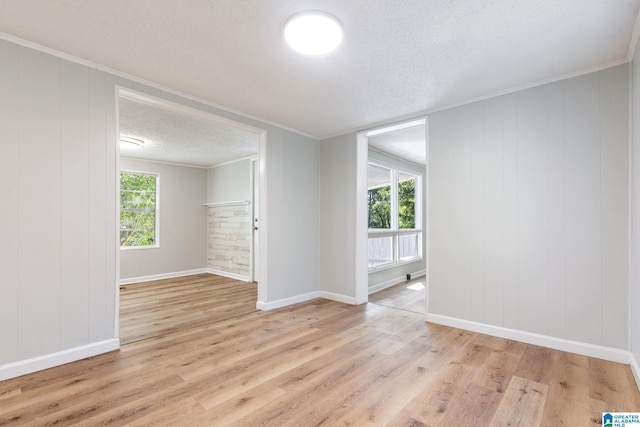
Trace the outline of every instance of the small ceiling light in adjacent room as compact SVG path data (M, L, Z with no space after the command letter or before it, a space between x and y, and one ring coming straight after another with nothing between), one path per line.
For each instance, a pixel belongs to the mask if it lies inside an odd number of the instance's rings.
M321 55L333 51L342 41L343 33L341 24L337 18L327 12L319 11L305 11L294 15L286 22L284 33L284 37L288 45L299 52L309 55Z
M144 146L144 141L140 139L128 136L121 136L120 139L120 147L123 148L134 149L143 148Z

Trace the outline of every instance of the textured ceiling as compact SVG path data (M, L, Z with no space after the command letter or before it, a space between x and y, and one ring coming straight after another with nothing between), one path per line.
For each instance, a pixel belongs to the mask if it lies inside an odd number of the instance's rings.
M320 138L366 127L396 118L407 117L493 94L627 60L640 0L351 0L188 0L177 2L173 0L0 0L0 31L190 94L244 113L272 121ZM287 17L304 9L322 9L335 15L343 22L345 38L339 49L332 54L316 57L298 55L284 44L282 30Z
M215 116L195 115L185 111L179 111L171 106L120 97L119 102L119 117L120 135L138 138L145 142L144 148L129 148L126 144L121 147L121 155L127 157L175 163L193 166L206 167L230 161L257 155L259 142L257 134L219 123Z

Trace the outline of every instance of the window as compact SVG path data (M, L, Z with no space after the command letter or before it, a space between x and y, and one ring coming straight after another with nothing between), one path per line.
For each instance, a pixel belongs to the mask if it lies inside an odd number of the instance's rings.
M368 163L368 226L369 230L368 249L369 268L372 269L416 260L422 258L422 234L419 208L421 204L420 193L421 177L398 169Z
M152 174L132 172L121 172L120 177L120 245L123 248L158 247L158 218L157 214L158 202L158 174Z

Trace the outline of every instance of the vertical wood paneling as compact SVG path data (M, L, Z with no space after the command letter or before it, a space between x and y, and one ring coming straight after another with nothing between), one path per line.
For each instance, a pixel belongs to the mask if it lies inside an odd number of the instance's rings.
M18 88L19 73L18 60L18 46L0 40L0 127L2 131L0 163L0 193L2 197L2 207L0 211L0 234L2 238L0 250L0 335L2 339L0 347L0 365L18 360L18 350L18 229L16 225L18 221L18 145L19 141L18 136Z
M250 244L252 236L251 231L251 214L249 204L242 205L220 206L208 207L207 212L207 266L218 271L223 271L246 277L250 277Z
M563 82L551 84L547 93L546 118L548 125L548 131L546 144L547 156L547 166L546 189L548 196L548 204L545 208L548 221L548 286L549 334L557 337L566 338L565 309L566 300L565 267L566 252L565 245L565 230L566 226L565 203L565 169L567 162L565 155L564 132L564 122L563 118L564 110Z
M468 236L471 250L471 303L471 316L480 319L484 317L485 274L485 228L486 218L485 211L487 207L485 203L484 166L484 127L485 123L484 108L476 103L472 106L471 145L471 209L469 213L471 218L471 232Z
M114 80L107 81L103 73L10 43L0 42L0 124L3 130L3 155L0 159L0 185L4 202L0 217L0 229L3 233L0 267L0 331L3 341L0 351L0 364L41 356L112 337L115 299L115 183L107 180L107 173L115 175L115 137Z
M483 301L484 309L482 321L488 323L502 325L504 321L503 264L505 253L504 228L506 213L503 208L504 194L504 181L503 112L504 98L496 98L488 101L485 106L483 137L484 148L483 155L483 162L484 178L483 182L484 202L483 212L484 222L483 228L486 235L484 242L484 259L485 277Z
M63 348L74 347L88 343L88 266L89 262L88 241L89 220L88 216L89 198L89 188L87 179L88 165L88 71L85 67L67 62L61 65L61 96L60 104L61 142L60 155L62 164L60 184L61 224L61 245L60 249L61 263L61 344Z
M89 212L89 243L88 250L91 255L89 261L89 287L88 291L89 305L89 341L96 341L106 338L106 284L107 270L106 262L107 256L107 244L106 233L112 230L113 225L107 225L108 206L106 201L107 173L105 161L106 149L106 124L105 106L106 102L105 89L105 76L103 72L89 69L89 147L88 154Z
M119 279L116 275L116 252L119 248L119 234L117 230L119 223L119 215L117 211L117 201L119 197L116 191L117 180L119 180L119 173L116 162L117 158L117 151L116 144L119 144L119 137L116 133L116 103L115 85L122 79L107 74L104 86L105 98L104 110L105 114L105 150L104 154L106 175L105 200L106 205L105 210L106 220L105 229L106 253L105 298L103 302L105 309L105 325L104 338L116 336L115 326L116 290L119 285Z
M602 297L604 345L619 348L629 348L627 328L622 326L627 324L628 314L628 304L622 303L628 296L628 243L627 239L628 233L628 157L629 151L627 141L628 133L628 67L623 66L600 72L600 107L601 175L602 187L601 198L602 242Z
M567 161L565 170L566 194L566 241L567 259L566 264L567 290L566 310L567 336L572 339L590 343L602 343L602 324L601 285L602 259L601 252L602 232L601 228L599 110L598 74L592 74L565 81L565 139L567 154Z
M518 212L518 329L539 333L548 333L548 222L546 212L547 200L546 187L546 144L545 91L540 88L521 92L518 97Z
M629 236L630 241L629 296L629 305L635 308L640 306L640 177L640 51L637 47L631 67L631 99L632 105L631 126L633 130L630 149L631 159L631 171L630 196L629 200L631 214ZM630 333L630 346L635 363L640 363L640 312L636 308L629 313L630 319L629 323Z
M455 278L453 282L456 290L455 317L468 317L472 310L472 301L473 279L471 268L472 264L472 248L470 240L472 229L472 216L470 215L472 207L472 177L471 173L472 159L472 129L473 111L471 105L460 107L459 111L460 115L454 118L453 140L455 153L454 162L454 183L453 187L454 207L452 211L453 227L449 230L452 234L453 240L456 244L454 251L456 263L454 274Z
M430 230L430 312L583 342L628 349L627 299L628 169L628 66L625 65L430 115L431 183ZM453 168L451 180L442 179Z
M429 149L430 164L428 180L429 190L429 212L431 224L443 224L452 217L454 174L454 161L455 147L450 143L452 128L451 118L455 115L455 111L441 113L439 120L429 125L430 140ZM456 290L453 281L456 261L455 252L458 243L454 239L449 229L445 227L431 227L429 236L430 248L427 269L429 277L429 311L452 313L456 303L455 294ZM438 284L431 287L431 283Z
M60 350L60 118L59 114L60 100L60 60L28 49L20 49L19 115L19 219L18 223L19 243L18 247L19 283L19 358L27 358Z
M503 311L505 327L518 328L518 245L518 196L519 192L518 183L518 166L517 99L517 94L512 94L504 97L504 138L503 143L504 157L504 190L503 207L505 220L504 225L505 234L504 241L504 258L502 264L504 275L504 306ZM499 259L493 262L500 263Z

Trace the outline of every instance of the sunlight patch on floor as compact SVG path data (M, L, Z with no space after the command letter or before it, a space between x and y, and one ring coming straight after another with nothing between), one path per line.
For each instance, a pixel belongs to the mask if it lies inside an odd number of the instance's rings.
M424 289L425 287L423 283L421 282L416 282L418 283L414 283L406 287L406 289L414 290L416 291L420 291Z

